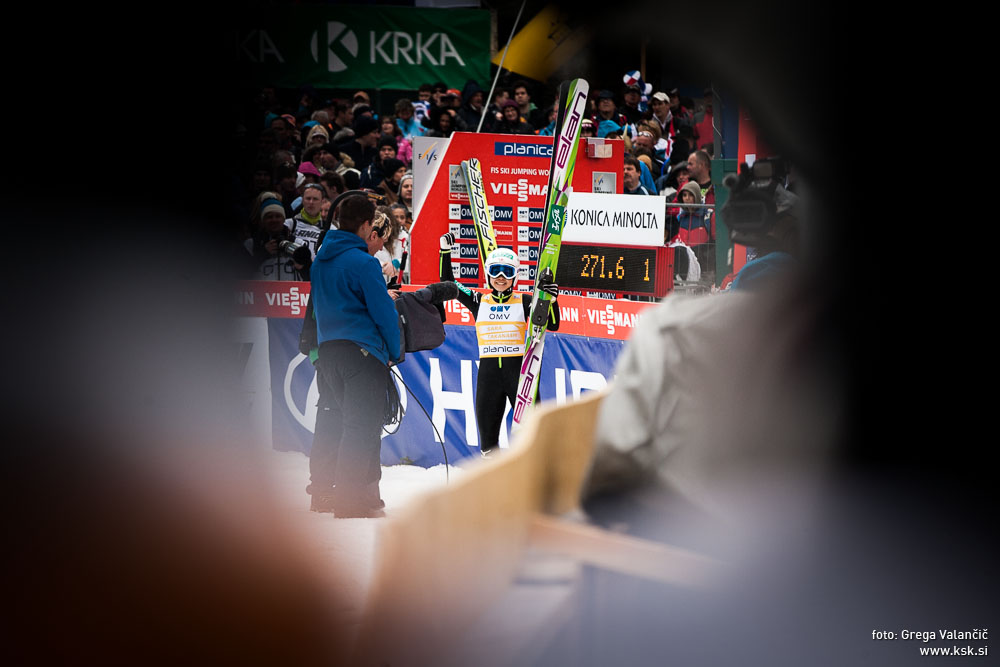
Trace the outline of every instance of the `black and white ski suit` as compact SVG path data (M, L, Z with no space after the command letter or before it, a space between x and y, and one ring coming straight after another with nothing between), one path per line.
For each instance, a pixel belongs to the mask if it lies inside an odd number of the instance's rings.
M440 250L440 280L454 282L458 288L457 300L471 311L476 320L480 362L476 386L475 409L481 450L485 453L498 447L500 430L507 402L513 407L515 403L524 350L523 344L525 327L530 320L532 294L514 293L513 287L501 293L494 289L488 294L480 293L454 281L450 250ZM490 339L492 335L487 329L493 324L490 317L505 317L499 324L508 328L507 332L501 331L498 335L510 337L508 341ZM548 330L558 330L559 324L558 308L553 300L549 312ZM521 332L519 344L513 344L519 323Z

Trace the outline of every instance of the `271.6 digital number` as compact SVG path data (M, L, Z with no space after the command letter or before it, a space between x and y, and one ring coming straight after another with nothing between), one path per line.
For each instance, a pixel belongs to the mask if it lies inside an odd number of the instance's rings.
M590 254L592 255L582 255L583 268L580 276L592 278L596 277L621 280L625 278L624 257L619 256L614 266L606 270L605 265L605 255ZM642 281L648 282L650 280L649 275L649 259L644 259L645 269L645 274Z

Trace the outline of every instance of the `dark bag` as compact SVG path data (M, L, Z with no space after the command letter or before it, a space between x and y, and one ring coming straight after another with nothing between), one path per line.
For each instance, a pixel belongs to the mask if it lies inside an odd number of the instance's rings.
M432 292L426 288L412 292L403 292L394 302L399 315L401 331L401 342L400 361L406 352L414 352L433 349L441 345L445 339L444 323L445 315L442 305L432 303Z

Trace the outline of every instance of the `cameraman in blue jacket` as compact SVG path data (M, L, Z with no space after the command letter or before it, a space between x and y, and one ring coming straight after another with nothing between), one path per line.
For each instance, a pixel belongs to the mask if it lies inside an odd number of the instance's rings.
M334 435L335 459L321 469L313 469L310 489L313 510L333 512L338 518L383 516L378 485L381 476L380 455L380 433L386 417L387 388L391 380L389 366L399 360L400 337L397 313L392 298L387 291L379 262L370 255L367 241L375 230L388 230L389 226L370 198L348 197L340 206L339 229L331 229L326 235L311 268L312 299L317 325L319 352L317 363L321 398L330 412L331 423L339 425L339 443Z

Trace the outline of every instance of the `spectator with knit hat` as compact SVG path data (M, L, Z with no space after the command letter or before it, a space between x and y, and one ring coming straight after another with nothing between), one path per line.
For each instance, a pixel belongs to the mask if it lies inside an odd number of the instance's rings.
M409 220L408 224L405 225L407 232L412 223L413 207L413 175L412 171L406 171L401 178L399 184L399 189L397 195L397 203L402 205L406 208Z
M355 135L340 146L340 150L352 159L355 169L362 171L366 168L375 160L377 153L377 145L380 134L379 124L375 119L367 115L363 115L355 118L352 128Z
M369 166L361 171L360 187L365 188L376 188L381 184L386 174L383 168L383 162L388 159L397 157L397 143L393 137L383 135L378 139L377 146L377 152L375 158Z
M623 95L624 99L623 105L617 109L617 112L625 117L628 123L634 125L644 118L645 115L639 110L639 103L641 96L641 91L639 85L635 83L626 87Z
M485 93L476 81L471 79L466 82L461 94L462 102L460 107L457 111L459 117L464 123L468 131L476 131L480 124L480 120L484 112L484 97Z
M382 161L383 181L373 188L380 193L386 196L387 204L391 204L396 203L401 180L406 171L406 165L401 161L395 158L389 158Z
M615 131L619 131L628 124L627 118L616 110L615 102L613 93L609 90L603 89L598 92L597 97L597 112L590 118L597 130L598 137L603 137L607 136L607 132L611 131L612 126L616 128Z
M328 143L330 138L328 130L323 125L316 123L318 124L312 126L308 131L304 145L305 150L314 146L320 146Z
M452 117L452 122L454 127L454 131L468 131L470 128L463 118L459 113L462 103L462 98L461 93L458 89L449 88L442 97L443 106L448 110Z
M524 120L520 113L520 107L516 101L508 99L501 107L502 116L502 120L495 125L491 131L502 134L534 134L534 130L532 126Z
M287 280L300 281L304 279L304 271L310 262L311 256L308 247L295 245L290 229L285 226L285 207L278 192L262 192L255 200L251 213L252 236L244 244L253 259L254 271L251 279L262 280Z
M321 173L312 162L304 161L297 169L296 181L295 185L296 195L292 200L291 207L293 214L298 213L302 205L302 193L307 185L318 185L320 181Z

